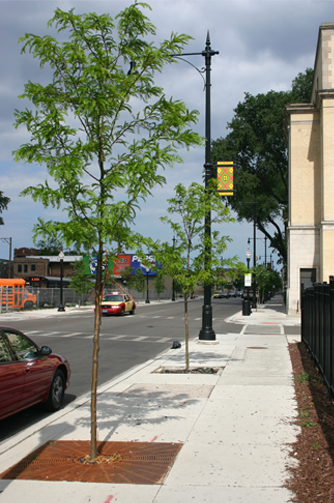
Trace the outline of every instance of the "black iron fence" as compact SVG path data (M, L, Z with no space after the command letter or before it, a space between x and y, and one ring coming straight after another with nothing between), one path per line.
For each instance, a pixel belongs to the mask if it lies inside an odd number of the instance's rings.
M317 283L312 287L302 290L301 299L302 314L301 317L301 326L302 340L308 348L316 364L320 371L331 394L334 398L334 276L330 276L330 283Z

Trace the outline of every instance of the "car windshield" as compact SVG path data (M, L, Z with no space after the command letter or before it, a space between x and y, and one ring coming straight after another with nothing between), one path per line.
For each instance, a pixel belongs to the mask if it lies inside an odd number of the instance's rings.
M15 333L8 330L4 330L4 333L8 340L12 348L15 352L19 360L35 359L39 357L39 352L38 348L32 341L28 339L22 334Z
M119 302L123 301L123 299L122 295L107 295L103 297L103 301L114 302Z

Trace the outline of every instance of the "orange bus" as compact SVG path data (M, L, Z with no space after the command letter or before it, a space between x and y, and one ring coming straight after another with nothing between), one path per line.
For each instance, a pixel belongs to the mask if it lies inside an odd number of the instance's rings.
M20 309L20 308L29 309L33 308L36 304L36 295L30 293L26 290L25 285L26 281L20 278L16 279L6 279L0 278L0 305L1 309L5 307L5 308Z

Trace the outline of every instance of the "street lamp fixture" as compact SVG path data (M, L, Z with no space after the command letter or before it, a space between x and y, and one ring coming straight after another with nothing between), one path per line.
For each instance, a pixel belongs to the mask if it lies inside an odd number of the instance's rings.
M58 312L64 312L65 310L63 303L63 268L64 254L62 250L61 250L58 256L60 261L60 302L58 310Z
M248 249L246 252L247 268L249 269L251 254L250 250Z

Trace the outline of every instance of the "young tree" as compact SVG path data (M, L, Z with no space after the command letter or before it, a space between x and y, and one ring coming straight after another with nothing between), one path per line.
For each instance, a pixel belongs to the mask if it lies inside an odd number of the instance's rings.
M133 288L139 292L143 292L145 289L145 277L143 272L139 267L135 272L135 274L133 278L132 283Z
M282 261L286 263L287 255L285 235L285 229L288 217L288 160L284 108L291 103L309 102L312 88L313 70L308 67L304 73L299 73L292 83L292 90L279 92L272 90L265 94L252 95L246 92L244 102L239 102L234 111L234 116L228 126L229 132L225 138L220 138L212 142L212 158L213 162L234 160L236 170L235 175L235 197L228 199L228 204L238 215L238 219L253 222L255 216L257 228L269 239L271 247L277 249ZM254 201L256 203L254 212Z
M133 283L134 277L132 273L133 269L132 267L126 266L121 272L121 278L124 285L126 285L127 288L131 288L133 287Z
M11 199L5 196L4 195L2 191L0 191L0 214L5 210L9 209L8 208L8 205ZM2 217L0 217L0 225L4 225L4 222Z
M164 274L162 270L161 269L157 271L157 275L155 280L154 283L154 287L158 295L158 298L160 298L160 293L162 293L165 289Z
M94 286L93 279L93 275L86 273L86 266L82 259L74 263L74 275L71 279L70 284L70 288L78 294L84 294L88 293L92 290Z
M169 39L154 45L155 28L143 13L148 4L136 2L119 13L114 20L109 14L75 14L73 9L68 12L57 9L48 24L56 26L61 34L61 41L49 35L42 37L28 33L19 40L24 43L22 51L30 51L34 57L39 59L41 67L49 65L53 71L53 79L46 85L29 81L21 97L31 101L36 110L15 111L16 127L24 124L30 135L30 142L21 146L15 153L15 160L45 165L53 183L47 180L34 187L29 187L22 193L45 205L61 209L67 213L68 221L44 221L41 217L34 228L35 236L56 236L69 246L74 242L86 249L92 249L97 258L97 267L95 285L95 310L91 402L91 460L97 456L97 430L96 415L99 341L101 318L100 310L101 294L103 290L102 257L107 248L110 260L122 249L135 247L139 240L131 230L139 203L150 195L154 186L166 183L160 170L181 161L176 148L200 144L202 140L189 127L196 122L198 113L187 109L183 102L165 98L163 89L154 85L154 73L162 71L165 64L174 63L173 54L180 53L190 37L173 33ZM135 71L128 71L130 62L136 62Z
M280 288L282 283L281 278L278 272L274 270L269 270L262 264L255 267L254 272L259 290L260 295L260 299L263 303L266 298L268 293L276 289Z
M262 264L258 265L257 265L253 271L256 279L256 283L258 287L259 291L259 299L260 303L264 304L265 295L266 291L267 291L270 280L270 271Z
M212 210L211 225L226 223L234 221L229 216L230 212L223 203L217 191L217 183L212 179L207 189L197 183L192 183L187 190L181 183L175 187L175 197L168 200L169 204L168 212L172 217L161 217L162 222L169 224L176 238L175 243L150 243L155 259L160 262L165 273L172 276L183 294L184 300L185 326L185 353L186 369L189 369L189 334L188 311L188 299L196 289L199 282L205 285L212 285L219 270L226 264L231 264L231 260L222 261L221 256L226 247L226 242L231 240L226 236L220 237L218 231L212 231L209 238L205 232L205 216Z

